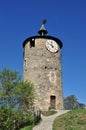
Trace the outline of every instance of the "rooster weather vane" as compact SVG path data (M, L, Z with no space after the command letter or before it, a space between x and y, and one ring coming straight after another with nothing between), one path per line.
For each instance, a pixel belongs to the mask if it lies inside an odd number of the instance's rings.
M46 24L47 20L45 19L43 19L42 22L43 25Z

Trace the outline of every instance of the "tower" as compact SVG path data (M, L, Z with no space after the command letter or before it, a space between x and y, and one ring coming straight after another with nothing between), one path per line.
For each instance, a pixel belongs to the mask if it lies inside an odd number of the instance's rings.
M56 109L63 109L63 103L62 86L62 76L61 59L61 53L62 43L58 38L51 36L47 35L48 32L47 31L45 28L44 23L45 25L45 21L43 21L42 25L39 31L38 32L39 35L30 37L26 39L23 43L24 53L24 70L23 77L24 75L24 80L27 80L33 83L35 88L36 93L35 106L38 107L43 110L48 110L49 108Z

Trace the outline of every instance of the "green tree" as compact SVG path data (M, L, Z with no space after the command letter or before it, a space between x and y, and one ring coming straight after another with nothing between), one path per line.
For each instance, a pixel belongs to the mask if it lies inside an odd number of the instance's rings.
M66 96L68 97L64 98L64 108L67 109L71 109L80 108L85 109L86 105L77 101L77 97L74 95L69 95L71 96Z
M33 107L34 99L34 88L32 83L26 81L22 81L20 75L19 77L19 73L14 71L12 71L9 69L5 68L0 74L0 104L3 105L7 106L8 107L19 108L23 111L28 111L29 108L29 110Z
M12 71L9 69L5 68L1 73L0 71L0 120L0 130L4 129L9 130L18 130L26 125L32 125L34 121L34 117L32 111L33 106L34 102L34 95L35 93L34 88L32 83L26 81L22 81L20 76L18 72Z
M16 99L15 101L16 97L15 92L14 93L14 88L17 87L17 86L20 81L20 77L18 72L12 71L6 68L1 72L0 73L0 104L2 105L6 105L4 106L11 107L9 106L14 107L15 107L16 103Z
M25 81L21 81L20 84L19 82L15 88L15 93L17 97L17 101L19 108L21 111L26 113L32 110L33 108L35 95L33 94L35 93L34 88L32 83Z
M79 101L78 103L77 99L75 95L71 95L67 97L64 99L64 108L66 109L70 109L79 108Z

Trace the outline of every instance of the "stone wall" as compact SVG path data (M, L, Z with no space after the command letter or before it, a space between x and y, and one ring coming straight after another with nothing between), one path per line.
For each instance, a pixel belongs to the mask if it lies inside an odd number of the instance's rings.
M45 45L46 43L47 38L36 38L32 40L35 40L35 46L30 47L30 41L27 41L27 42L24 47L24 80L27 80L33 83L36 91L36 95L35 106L36 106L43 110L49 108L51 103L50 104L51 97L56 98L51 100L54 100L56 110L57 109L63 109L63 103L62 86L62 76L61 63L60 46L57 53L52 53L47 50Z

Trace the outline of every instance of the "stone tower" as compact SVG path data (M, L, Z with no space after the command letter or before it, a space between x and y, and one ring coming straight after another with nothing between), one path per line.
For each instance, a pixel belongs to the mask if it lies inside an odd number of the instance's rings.
M24 53L24 72L23 77L24 75L24 80L27 80L33 83L35 88L36 93L35 106L36 107L40 108L42 110L48 110L49 108L54 109L63 109L63 103L62 86L62 76L61 59L61 54L62 42L57 38L52 36L48 36L47 33L48 33L44 26L44 22L42 25L42 26L38 32L39 35L30 37L26 39L23 43Z

